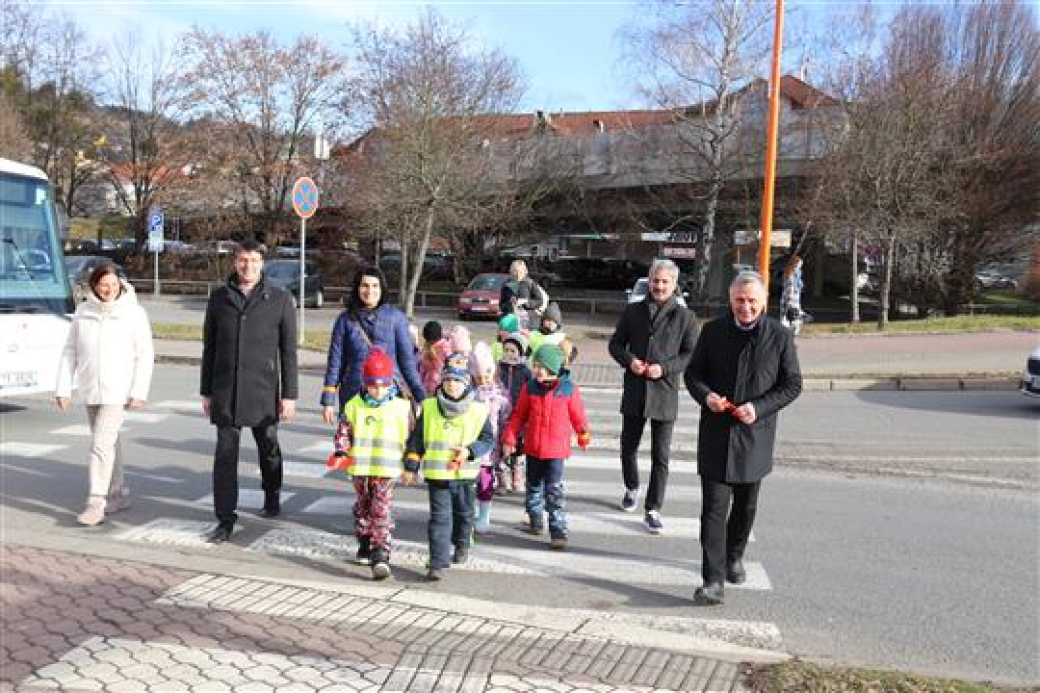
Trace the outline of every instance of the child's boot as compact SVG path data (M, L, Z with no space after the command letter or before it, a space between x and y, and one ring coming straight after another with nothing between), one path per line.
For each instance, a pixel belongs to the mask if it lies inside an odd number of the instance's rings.
M566 548L568 540L568 535L565 530L551 531L551 545L554 550L562 550Z
M359 545L356 554L356 563L360 565L371 565L372 551L370 544L370 538L366 536L358 538L358 543Z
M474 529L477 534L483 534L490 531L490 513L491 501L478 501L477 514Z
M389 562L389 554L381 547L372 550L371 555L371 567L373 579L378 581L388 579L391 575L391 570Z

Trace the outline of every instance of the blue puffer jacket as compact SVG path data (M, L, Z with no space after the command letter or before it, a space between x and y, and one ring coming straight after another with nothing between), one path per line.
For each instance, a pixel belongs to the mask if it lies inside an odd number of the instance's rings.
M385 304L372 311L362 311L357 321L345 310L339 315L335 324L328 353L327 366L321 398L321 406L336 406L338 401L339 408L362 390L361 369L370 349L369 342L360 331L363 327L373 346L381 347L394 362L395 380L405 381L417 402L426 397L417 368L415 350L409 330L407 319L403 313L389 304Z

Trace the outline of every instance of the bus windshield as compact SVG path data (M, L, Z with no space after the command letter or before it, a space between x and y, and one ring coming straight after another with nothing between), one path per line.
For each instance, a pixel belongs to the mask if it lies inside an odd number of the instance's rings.
M33 175L31 169L11 162L0 162L0 230L0 313L42 312L56 314L67 314L73 312L74 306L63 260L57 220L51 188L47 180Z

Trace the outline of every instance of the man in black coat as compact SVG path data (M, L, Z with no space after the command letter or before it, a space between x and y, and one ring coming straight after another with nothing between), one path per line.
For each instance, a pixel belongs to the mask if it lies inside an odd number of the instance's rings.
M210 295L205 314L200 394L203 398L203 409L217 429L217 443L214 456L213 479L214 506L219 525L206 536L211 543L221 543L230 539L237 516L238 492L237 468L241 427L250 427L257 445L265 500L263 514L271 518L279 514L282 479L282 456L278 441L278 422L292 419L298 394L297 330L292 297L282 289L265 283L263 278L264 246L256 241L246 241L236 248L234 259L235 272L224 285Z
M755 272L740 272L729 288L730 313L704 325L684 378L691 396L702 405L698 439L698 467L702 488L701 534L703 586L695 591L694 602L703 605L721 604L724 596L724 580L737 585L746 581L743 558L755 515L761 480L771 471L778 412L799 396L803 386L793 335L775 319L766 315L767 291L761 276Z
M654 261L649 273L649 291L645 299L626 307L609 342L609 353L625 371L620 411L623 417L620 447L621 466L625 488L620 507L628 513L635 509L639 487L637 453L647 419L651 422L651 475L645 502L645 522L650 533L659 534L664 530L661 515L667 483L672 432L677 417L679 380L693 352L697 331L695 315L678 303L676 292L679 270L672 260L663 259Z

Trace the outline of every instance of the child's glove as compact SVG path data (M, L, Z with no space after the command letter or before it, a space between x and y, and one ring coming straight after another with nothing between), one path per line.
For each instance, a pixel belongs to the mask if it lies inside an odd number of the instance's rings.
M583 450L587 449L591 441L591 432L587 430L578 434L577 439L577 443L579 447Z
M469 457L469 451L465 448L457 448L455 455L447 464L449 471L459 471L464 463Z
M347 455L347 453L343 451L338 451L331 454L330 455L327 460L327 468L334 470L335 469L342 469L345 471L352 467L354 462L353 458Z

